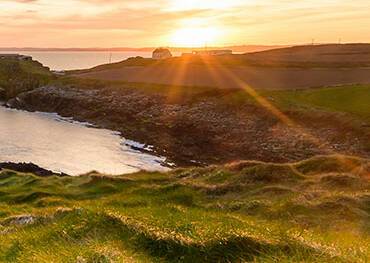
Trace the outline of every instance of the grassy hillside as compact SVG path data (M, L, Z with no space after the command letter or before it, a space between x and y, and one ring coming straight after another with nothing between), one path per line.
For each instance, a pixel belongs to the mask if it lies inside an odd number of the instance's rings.
M281 105L286 106L307 107L314 108L336 112L345 112L364 119L370 120L370 86L366 85L353 85L355 86L332 87L298 91L285 91L273 93L271 94L274 95Z
M271 102L275 106L283 111L300 109L298 110L313 111L319 110L330 112L346 113L358 119L370 121L370 85L344 85L335 87L325 87L313 89L297 90L261 91L256 91L262 96ZM139 83L133 85L136 89L153 94L157 93L164 94L171 94L171 96L179 100L190 101L195 101L204 98L222 97L223 101L231 106L237 106L244 103L256 103L254 98L248 92L241 90L222 90L209 87L187 87ZM95 85L99 88L99 81L87 80L79 80L82 86L87 85ZM119 89L119 83L112 84Z
M13 262L234 262L248 261L265 262L368 262L370 258L369 244L370 240L370 186L369 182L370 160L339 156L322 156L298 163L281 165L248 161L235 163L220 167L181 169L165 174L142 172L135 174L112 177L104 176L94 173L78 177L41 177L4 170L0 174L0 261Z
M303 108L310 109L320 109L325 111L347 113L360 118L366 119L370 119L370 85L346 85L331 87L326 87L298 90L280 90L276 91L262 90L256 90L258 94L269 100L283 111L291 109ZM130 83L119 81L104 81L88 79L80 79L68 77L59 79L57 84L67 86L75 86L82 89L101 89L107 87L111 87L117 90L130 88L136 90L152 95L158 94L165 95L170 95L178 101L189 102L198 100L202 98L211 98L215 97L222 98L225 103L237 106L246 102L251 104L256 100L247 92L241 89L235 90L228 90L218 89L213 87L201 86L188 87L184 86L154 84L146 83Z
M368 67L370 64L370 44L324 44L322 45L307 45L290 47L264 51L247 54L241 56L246 63L254 63L267 66L278 66L317 67L340 67L344 68L357 67Z
M196 56L186 57L175 57L162 61L154 60L149 58L133 57L120 62L102 65L90 69L76 70L72 70L67 73L71 74L77 74L100 71L118 69L126 67L139 66L165 65L175 67L183 67L184 64L208 65L241 66L249 66L273 68L277 67L284 68L349 68L370 67L370 44L329 44L327 45L308 45L288 47L277 48L258 52L211 57L200 57Z
M15 96L21 92L31 90L40 86L48 82L52 78L52 74L48 68L42 66L39 62L35 61L19 61L15 59L0 59L0 99L5 99L10 98Z

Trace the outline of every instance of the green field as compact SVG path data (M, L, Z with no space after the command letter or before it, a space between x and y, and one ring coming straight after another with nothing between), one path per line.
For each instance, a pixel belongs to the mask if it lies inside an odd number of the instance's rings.
M366 85L356 85L352 86L333 87L295 91L284 91L274 92L268 95L273 96L278 101L278 105L296 107L306 107L319 109L328 111L349 113L354 116L369 120L370 120L370 86Z
M317 111L345 113L357 119L370 120L370 85L356 85L352 86L326 87L311 89L296 90L262 91L258 91L256 92L282 111L297 110L309 112L310 111ZM237 91L232 93L227 94L223 97L225 102L227 102L231 105L238 105L246 102L257 103L251 95L246 91Z
M271 91L265 90L257 90L256 92L277 107L283 111L296 110L302 110L307 112L319 110L329 112L345 113L357 119L370 121L370 85L354 85L350 86L326 87L312 89ZM104 81L84 79L67 78L63 78L56 81L60 85L69 85L74 84L81 88L95 88L110 87L118 89L123 88L130 88L151 94L155 94L170 95L178 99L179 102L190 102L203 98L216 98L230 106L238 106L245 103L257 103L253 97L246 91L240 90L231 90L219 89L211 87L196 87L174 86L156 84L138 83L129 83L117 81Z
M7 262L251 262L370 262L370 223L370 187L369 180L370 164L369 160L339 156L319 157L293 164L271 164L256 162L240 162L218 167L180 169L166 174L141 172L136 174L110 177L93 173L77 177L41 177L9 171L0 171L0 262Z

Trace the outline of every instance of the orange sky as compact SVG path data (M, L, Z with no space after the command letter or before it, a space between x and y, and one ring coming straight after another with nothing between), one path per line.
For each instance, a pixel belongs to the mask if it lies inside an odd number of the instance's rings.
M312 38L317 42L337 42L341 38L343 42L370 42L370 0L364 0L299 0L192 0L31 0L0 0L0 47L71 47L172 46L255 44L295 44L310 43Z

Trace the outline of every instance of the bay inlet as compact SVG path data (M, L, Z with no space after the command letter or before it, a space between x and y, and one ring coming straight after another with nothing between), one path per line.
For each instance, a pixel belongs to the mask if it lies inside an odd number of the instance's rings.
M71 175L77 175L89 172L94 170L106 174L123 174L135 172L140 170L159 171L169 170L163 164L165 158L159 157L138 151L136 147L131 147L133 142L125 139L115 132L105 129L99 129L61 117L56 114L50 113L29 112L11 109L0 106L0 162L30 162L38 165L43 168L51 170L55 172L62 172Z

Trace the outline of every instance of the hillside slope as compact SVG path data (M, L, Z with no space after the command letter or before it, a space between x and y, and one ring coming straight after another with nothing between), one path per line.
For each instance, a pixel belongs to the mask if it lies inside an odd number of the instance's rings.
M91 69L69 72L74 76L81 78L162 84L171 85L202 86L217 87L225 89L240 89L244 84L258 90L295 89L303 89L315 87L350 84L370 84L370 78L369 69L370 65L370 44L350 44L346 45L330 45L300 46L240 55L232 55L212 57L186 57L174 58L162 61L140 58L133 58L117 63L102 65Z
M369 223L370 211L370 160L341 156L319 156L302 162L289 164L278 164L247 161L234 163L224 166L176 170L166 174L141 172L136 174L113 177L104 176L94 173L77 177L41 177L4 170L0 174L0 261L13 262L227 262L369 262L370 227Z
M279 63L288 65L292 65L300 63L303 65L309 65L323 67L368 67L370 66L370 44L330 44L326 45L296 46L293 47L277 49L252 53L248 53L242 56L247 60L258 61L268 64L268 62L275 63Z
M31 90L35 88L39 87L49 82L49 80L53 78L52 74L49 69L50 68L45 67L40 63L36 61L21 61L17 59L0 59L0 100L4 100L13 97L22 92Z

